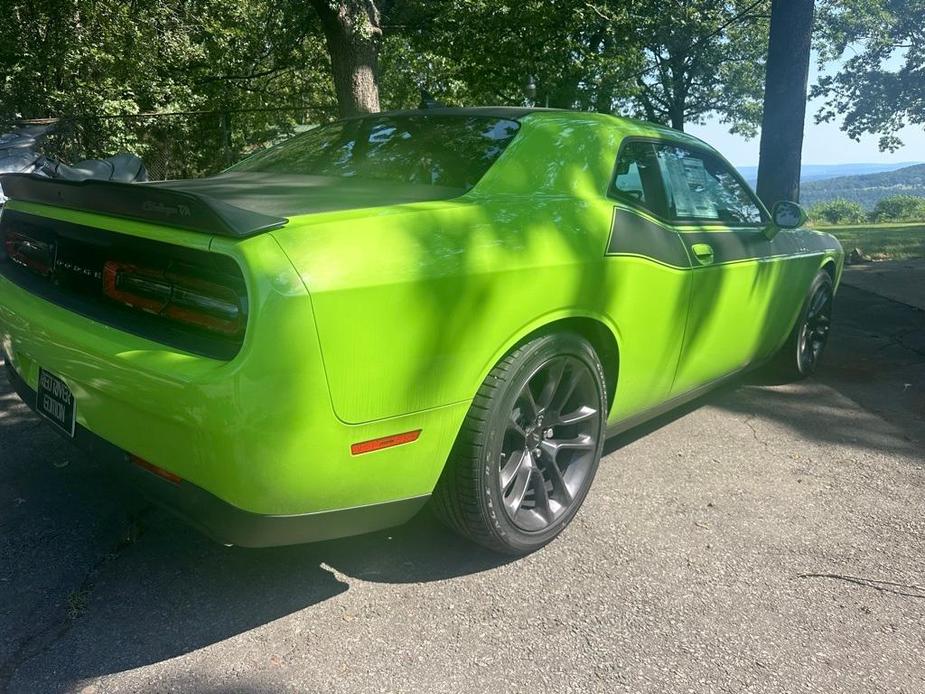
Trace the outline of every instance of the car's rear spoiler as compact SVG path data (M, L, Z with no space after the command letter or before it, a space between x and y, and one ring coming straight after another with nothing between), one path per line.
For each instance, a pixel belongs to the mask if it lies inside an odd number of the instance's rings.
M5 196L13 200L32 202L150 222L196 232L240 238L246 238L283 226L289 221L285 218L268 215L233 206L208 196L140 183L121 183L88 179L80 181L53 179L27 174L0 174L0 186Z

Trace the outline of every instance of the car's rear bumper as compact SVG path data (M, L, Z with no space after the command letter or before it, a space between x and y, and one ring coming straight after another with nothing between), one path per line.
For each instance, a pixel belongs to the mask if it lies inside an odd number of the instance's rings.
M289 294L262 287L266 282L263 272L252 278L254 311L245 345L235 358L228 362L199 357L100 324L37 297L0 277L0 347L25 383L35 390L41 369L62 380L74 395L77 425L124 451L171 473L239 509L262 516L286 517L373 506L431 494L468 406L466 402L357 425L343 423L333 414L307 293L297 284ZM413 442L358 455L353 453L353 444L420 430L420 436ZM265 236L248 241L259 244L273 239ZM358 391L358 397L375 397L368 391Z
M242 523L235 519L210 520L210 509L221 503L235 511L230 516L258 521L246 525L279 527L263 544L313 540L383 527L412 514L407 509L432 492L469 405L465 400L361 423L342 422L333 410L310 296L300 275L271 235L261 235L241 242L84 213L34 205L21 211L119 234L125 233L202 252L225 254L238 263L247 289L249 319L240 352L228 360L209 357L104 323L42 297L0 275L0 349L28 388L36 389L42 371L61 381L73 396L73 412L81 440L96 436L114 447L123 468L125 455L143 460L185 482L157 494L222 540L257 545L253 538L230 536ZM357 453L353 446L409 432L419 432L413 442ZM381 397L378 383L357 383L355 397L369 401ZM366 520L380 505L386 510L385 519Z
M274 546L319 541L354 535L399 525L407 521L423 507L430 495L357 507L312 513L285 515L264 515L241 509L220 499L203 488L184 480L174 483L132 463L128 453L78 424L73 439L74 444L139 489L145 497L175 513L218 542L245 547ZM36 393L6 360L6 371L13 389L30 408L35 409Z

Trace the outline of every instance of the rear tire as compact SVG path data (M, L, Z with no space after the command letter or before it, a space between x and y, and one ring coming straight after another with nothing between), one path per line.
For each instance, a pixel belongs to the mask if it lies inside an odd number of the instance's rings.
M814 374L827 342L831 324L834 283L828 272L821 270L813 280L804 303L793 330L787 340L772 361L772 368L780 378L789 381L800 380Z
M541 548L562 532L578 511L590 487L599 463L604 442L607 407L604 371L596 352L586 340L570 332L542 335L514 349L492 369L474 399L433 496L433 507L439 517L455 531L494 551L516 555L526 554Z

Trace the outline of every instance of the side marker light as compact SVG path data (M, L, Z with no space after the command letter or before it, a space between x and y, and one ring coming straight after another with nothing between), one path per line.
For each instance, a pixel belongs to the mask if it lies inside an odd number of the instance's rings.
M421 434L421 430L416 430L356 443L351 445L351 451L352 455L358 455L370 452L413 442L417 440Z

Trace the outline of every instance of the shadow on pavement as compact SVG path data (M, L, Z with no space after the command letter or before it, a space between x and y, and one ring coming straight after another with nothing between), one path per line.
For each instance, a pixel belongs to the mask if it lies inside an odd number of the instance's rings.
M444 580L497 567L510 560L479 549L444 529L426 510L403 527L364 536L309 545L263 549L228 548L215 544L166 512L149 507L130 489L108 477L105 471L70 446L22 406L4 401L0 429L0 557L0 653L0 692L24 690L54 691L76 681L135 668L173 658L251 630L335 597L348 590L348 580L396 583ZM130 539L130 529L141 526L141 537ZM0 389L0 399L9 397L5 383ZM48 661L55 662L55 673L47 672Z
M87 597L82 614L70 619L67 657L53 659L69 671L56 673L61 682L70 682L135 668L173 658L247 632L347 592L349 581L403 582L440 580L497 566L500 561L449 535L424 514L400 529L356 538L309 545L255 550L222 547L201 536L162 511L151 511L143 523L147 529L136 543L125 545L84 586ZM19 672L31 681L28 664Z
M849 286L841 286L836 300L832 335L817 374L803 383L778 386L765 373L755 372L733 397L720 397L717 405L729 410L782 423L797 431L807 440L847 444L891 454L900 454L925 462L925 312ZM818 395L825 386L860 405L861 413L855 408L842 408Z
M705 405L710 405L749 417L756 417L783 424L797 431L807 440L836 443L849 443L890 454L902 454L925 462L925 367L925 312L851 287L842 286L839 291L832 335L818 372L814 377L799 383L782 383L767 369L754 371L677 409L641 425L607 442L604 455L612 453ZM825 387L831 388L860 405L865 413L860 417L854 409L833 407L819 391Z
M233 637L342 594L351 580L390 583L439 581L496 567L510 560L482 550L447 531L426 510L403 527L364 536L309 545L263 549L228 548L215 544L166 512L147 506L134 491L113 479L25 408L3 380L0 386L0 558L0 692L26 690L53 691L80 680L160 662ZM133 538L132 528L141 526L141 537ZM48 661L56 663L54 674L47 672Z
M147 510L142 525L147 529L137 541L126 541L126 510L139 504L135 497L70 448L19 404L4 383L0 388L0 596L0 652L0 691L37 685L47 691L77 681L163 661L252 630L338 596L356 582L404 583L445 580L498 567L509 559L485 552L443 529L427 510L403 527L361 537L303 546L258 550L219 547L160 510ZM858 441L858 445L923 458L921 443L915 440L925 406L925 323L922 312L844 287L839 296L837 327L818 378L798 385L772 387L755 377L720 390L608 442L609 454L705 404L782 423L814 441ZM864 421L812 394L826 385L863 406ZM46 671L48 660L56 665L53 674Z

